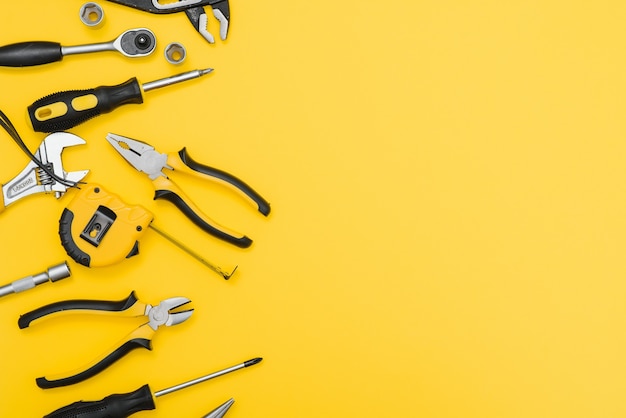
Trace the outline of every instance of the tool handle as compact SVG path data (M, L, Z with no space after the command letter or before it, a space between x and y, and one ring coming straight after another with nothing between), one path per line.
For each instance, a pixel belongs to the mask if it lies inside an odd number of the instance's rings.
M202 177L207 177L231 188L242 195L245 199L258 209L264 216L268 216L271 210L270 204L258 193L242 180L224 171L199 163L192 159L185 147L175 155L168 155L168 164L175 170L179 170L194 175Z
M115 312L117 313L124 312L132 316L138 316L143 314L145 309L145 304L137 304L138 300L134 291L126 298L119 301L85 300L72 300L57 302L46 305L20 316L18 323L19 328L22 329L29 327L32 322L45 316L56 313L68 311L85 310L94 311ZM135 309L130 309L136 305Z
M113 86L100 86L93 89L63 91L51 94L36 101L28 107L28 112L33 129L38 132L46 132L65 131L85 122L101 114L110 112L120 106L127 104L143 104L142 90L136 78L132 78L121 84Z
M51 63L59 61L63 58L62 49L60 43L41 41L36 41L32 42L25 42L17 43L0 47L0 66L9 67L18 67L33 66Z
M44 417L45 418L125 418L137 412L145 410L152 410L156 408L153 396L148 385L145 385L136 391L124 394L114 394L106 397L99 401L80 401L61 408Z
M150 0L109 0L113 2L147 12L158 14L167 14L181 12L188 9L207 5L211 5L217 2L216 0L181 0L178 2L161 4L161 2Z
M218 224L201 211L174 182L160 175L157 179L153 180L156 190L154 199L163 199L171 202L188 218L201 229L210 234L225 241L242 248L247 248L252 244L252 240L248 237L244 235L228 229Z
M148 350L152 350L151 339L155 331L147 324L140 327L128 336L112 350L108 352L87 366L77 371L50 377L41 377L36 379L37 386L43 389L48 389L72 385L83 381L94 376L112 365L118 360L135 349L144 348Z

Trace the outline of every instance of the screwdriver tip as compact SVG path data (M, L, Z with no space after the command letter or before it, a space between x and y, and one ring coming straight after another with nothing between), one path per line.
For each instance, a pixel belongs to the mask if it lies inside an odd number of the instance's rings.
M244 362L244 367L249 367L256 364L260 363L263 359L263 358L258 357Z
M214 69L212 68L208 68L206 69L200 70L201 74L204 75L208 74L214 71Z

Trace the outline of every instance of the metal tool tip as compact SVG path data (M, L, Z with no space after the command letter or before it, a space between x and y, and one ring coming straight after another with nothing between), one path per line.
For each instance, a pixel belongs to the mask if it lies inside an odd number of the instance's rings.
M244 367L249 367L256 364L260 363L263 359L263 358L258 357L244 362Z
M200 70L201 74L204 75L208 74L214 71L214 69L212 68L208 68L206 69Z
M235 402L233 398L232 398L227 401L212 411L207 415L206 415L202 418L222 418L224 417L226 413L233 404Z

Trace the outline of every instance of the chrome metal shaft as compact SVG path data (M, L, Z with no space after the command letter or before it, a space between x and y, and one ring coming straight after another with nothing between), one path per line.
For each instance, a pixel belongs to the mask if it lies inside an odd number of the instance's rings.
M214 69L209 68L202 70L195 70L183 73L169 77L157 80L143 84L142 88L144 92L167 86L189 80L203 76L212 72Z
M17 293L34 288L49 281L54 282L69 277L71 273L66 262L64 262L57 265L50 267L47 271L23 278L6 285L0 287L0 297L8 295L13 293Z

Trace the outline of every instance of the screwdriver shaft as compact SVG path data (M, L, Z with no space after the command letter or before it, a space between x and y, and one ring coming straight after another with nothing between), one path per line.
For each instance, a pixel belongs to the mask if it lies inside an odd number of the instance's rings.
M211 374L186 382L163 390L154 393L154 397L156 398L188 387L220 376L227 374L240 369L254 365L262 361L262 358L254 358L256 359L249 360L245 362Z
M185 81L203 76L212 72L214 70L209 68L207 69L199 70L195 70L183 73L173 76L145 83L141 86L144 92L167 86Z

